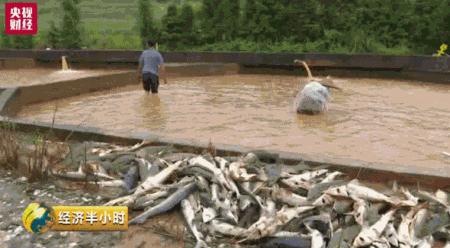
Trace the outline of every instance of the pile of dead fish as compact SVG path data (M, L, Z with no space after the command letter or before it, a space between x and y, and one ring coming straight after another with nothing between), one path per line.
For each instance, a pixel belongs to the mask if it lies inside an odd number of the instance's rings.
M433 194L419 190L410 190L394 185L381 191L363 185L356 180L349 180L340 172L316 167L312 168L302 164L295 166L281 165L278 160L262 152L249 153L241 157L219 157L206 154L200 156L192 153L179 153L156 148L143 143L132 147L112 147L96 143L87 148L83 164L77 172L64 171L56 173L58 177L75 178L87 177L89 173L93 179L89 182L101 188L115 187L123 189L123 195L110 201L106 205L125 205L134 210L144 211L131 220L129 224L138 224L153 216L166 212L178 206L180 207L190 231L196 240L197 247L215 247L222 243L274 247L431 247L437 242L444 244L450 239L450 218L449 193L439 190ZM123 173L115 173L110 170L111 165L121 166Z

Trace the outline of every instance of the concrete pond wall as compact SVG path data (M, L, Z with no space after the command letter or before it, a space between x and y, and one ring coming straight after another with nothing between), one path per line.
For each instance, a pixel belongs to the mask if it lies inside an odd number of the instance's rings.
M0 74L2 68L15 68L41 66L53 66L59 63L61 56L67 56L69 61L76 67L84 68L109 67L133 68L133 71L119 72L104 75L5 89L0 89L0 122L14 122L19 131L30 132L40 131L47 132L51 129L57 137L64 139L68 136L77 140L92 140L125 144L134 144L143 140L151 140L156 145L165 145L169 144L187 151L203 151L208 145L192 140L173 139L148 133L130 133L122 137L97 128L82 127L67 125L52 125L48 123L32 122L14 118L15 114L20 108L29 104L127 85L136 84L136 61L141 51L94 51L90 50L72 51L68 50L52 51L12 50L0 50ZM412 79L443 83L450 83L450 58L445 57L415 56L300 54L216 53L162 53L168 65L168 73L173 76L186 76L219 75L241 73L305 73L291 65L294 59L303 59L320 73L336 75L365 75L371 77L388 77ZM424 187L449 189L450 185L450 170L442 171L432 171L428 170L416 171L409 169L408 165L393 165L352 160L348 159L331 159L325 156L313 157L303 154L270 150L266 151L275 155L287 164L295 164L302 162L312 165L326 165L344 172L353 177L374 182L385 182L393 180L409 185L420 185ZM214 144L220 155L235 155L250 152L251 148L222 144Z

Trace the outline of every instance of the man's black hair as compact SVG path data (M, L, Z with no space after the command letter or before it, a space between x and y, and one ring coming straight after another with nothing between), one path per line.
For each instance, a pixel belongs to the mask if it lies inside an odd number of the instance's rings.
M148 46L151 47L155 46L156 42L153 40L148 40L147 43Z

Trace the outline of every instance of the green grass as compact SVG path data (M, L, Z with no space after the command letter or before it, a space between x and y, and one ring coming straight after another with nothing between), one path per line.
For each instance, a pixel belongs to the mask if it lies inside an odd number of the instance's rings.
M132 49L140 48L140 44L137 23L137 19L138 9L137 0L125 1L127 0L80 0L80 12L82 23L84 45L88 48ZM62 10L60 0L37 0L39 16L38 20L39 30L34 39L36 48L46 48L46 37L52 20L59 24L62 17ZM168 5L172 3L178 4L189 3L198 11L201 6L201 0L151 0L152 11L155 21L159 24L161 19L165 14ZM4 18L4 2L20 2L24 0L0 0L0 25L3 26Z

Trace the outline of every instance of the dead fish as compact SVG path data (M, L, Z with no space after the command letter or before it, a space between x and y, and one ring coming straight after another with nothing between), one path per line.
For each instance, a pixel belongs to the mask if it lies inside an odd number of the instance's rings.
M271 194L272 198L294 207L299 206L309 205L311 204L307 199L306 197L301 196L283 188L281 188L277 185L272 186L272 192Z
M243 242L247 240L253 240L261 238L266 236L275 232L275 221L277 214L275 202L268 198L265 201L261 200L259 196L257 196L257 202L259 202L261 209L261 214L259 219L249 227L246 231L247 234L245 239L238 241Z
M254 201L252 197L247 195L240 195L239 200L239 208L241 211L245 211Z
M129 222L130 225L137 224L141 224L148 218L159 214L164 213L171 209L179 203L184 199L188 197L190 194L196 190L196 183L191 183L183 187L179 188L178 190L167 198L165 199L159 204L145 211L133 219Z
M414 247L419 248L432 248L434 243L433 235L432 237L431 235L419 241L418 244Z
M275 233L277 229L281 226L283 226L302 213L309 211L316 207L310 206L306 206L291 208L282 207L282 210L277 211L275 215L272 212L272 206L273 202L266 200L267 205L266 214L262 215L260 219L253 225L248 228L249 234L245 240L253 240L269 236Z
M401 215L401 221L398 227L398 239L399 247L412 247L412 238L410 235L409 227L412 222L412 219L416 211L415 209L411 209L406 215Z
M167 180L168 177L173 173L182 165L183 161L179 161L174 164L169 164L169 166L157 174L153 176L148 177L143 183L136 188L135 192L131 195L126 196L110 201L104 205L116 205L131 206L134 202L136 198L144 194L150 190L157 187L161 186L162 183Z
M353 201L344 199L340 199L334 201L332 209L337 213L340 214L344 214L350 212L353 206Z
M124 174L123 180L127 186L127 189L130 190L135 188L139 180L139 171L138 167L134 166L132 166L125 175Z
M330 233L330 234L334 233L334 229L332 223L332 219L329 213L321 213L321 214L303 218L303 224L306 226L313 227L320 232L324 234Z
M217 220L212 220L210 223L209 227L209 231L213 233L221 233L219 234L235 237L244 237L246 233L247 229L246 229L236 226L223 222L221 222Z
M216 183L219 183L217 179L215 177L213 173L206 169L202 167L198 166L186 166L188 167L183 167L179 172L178 174L182 176L201 176L209 181Z
M389 222L386 227L384 231L384 236L385 236L387 241L392 245L397 247L399 245L398 242L398 235L396 230L392 222Z
M311 247L311 240L307 238L302 237L297 234L296 236L280 237L271 238L266 241L262 241L261 247L266 248L280 247L287 248L307 248Z
M354 209L355 209L353 214L354 214L355 221L360 225L363 226L365 226L365 220L367 217L368 211L368 207L367 203L363 200L358 199L360 200L356 200Z
M198 230L194 223L195 212L193 207L189 199L183 199L180 204L181 206L182 212L188 225L188 226L196 240L196 243L195 247L197 248L204 247L208 247L204 240L203 239L203 234L200 232Z
M430 202L434 202L440 204L446 208L448 208L448 203L446 198L441 196L444 194L446 197L446 193L445 192L441 193L441 191L437 191L437 194L441 197L436 197L436 195L433 195L427 192L419 190L416 194L420 198Z
M211 189L211 199L216 209L220 209L221 216L237 224L238 220L237 214L235 214L231 205L231 200L223 196L220 196L219 187L217 184L212 184Z
M422 209L418 210L413 219L411 223L410 230L411 236L415 238L421 239L425 236L422 231L429 216L428 214L428 210L425 208L420 208Z
M167 190L160 190L154 193L148 194L147 194L141 197L137 198L134 205L133 204L133 209L143 209L148 206L152 205L155 201L156 200L169 195L169 191Z
M248 174L246 169L244 168L245 166L245 164L240 161L236 161L238 162L232 162L229 166L229 170L230 176L233 180L240 181L250 181L256 178L258 176L255 174Z
M79 180L85 180L89 178L92 178L92 180L99 180L97 179L104 180L113 180L117 179L108 175L103 172L97 172L85 173L82 166L79 166L78 171L75 172L71 171L60 173L54 173L54 175L63 178Z
M318 198L314 201L312 205L317 207L330 205L333 204L334 200L335 199L331 196L327 194L324 194Z
M153 164L146 160L141 158L138 158L134 160L137 162L139 170L139 173L141 181L145 181L149 176L153 176L159 173L160 167L155 164Z
M315 184L308 190L307 198L312 201L317 199L324 191L332 187L342 186L348 183L342 180L336 180L338 181L327 182L323 182Z
M196 175L195 178L197 183L200 190L201 191L208 192L206 193L210 194L210 189L209 182L203 177L199 175Z
M207 223L209 222L217 217L217 213L215 209L210 207L202 207L202 217L203 223Z
M391 247L389 242L386 239L382 237L382 238L377 239L379 240L374 240L369 247L372 248L389 248Z
M331 238L328 244L328 248L350 248L350 246L349 242L350 242L359 234L361 230L361 226L357 225L351 225L353 226L346 227L336 231Z
M323 236L318 230L310 228L308 225L305 225L306 227L309 231L311 235L311 248L324 248L326 244Z
M319 169L321 170L312 171L308 171L301 174L292 176L286 179L281 180L282 182L292 188L296 188L300 187L301 188L307 189L311 188L312 182L311 184L311 180L324 174L329 170L323 169Z
M188 160L192 158L197 156L196 154L190 153L171 153L173 154L169 154L162 157L163 160L168 161L172 163L176 162L177 161L184 160Z
M189 164L194 165L198 165L212 172L220 184L224 187L228 189L232 188L231 187L225 177L221 170L219 169L213 164L205 159L201 156L199 156L189 160Z
M322 183L328 183L334 181L335 178L339 176L344 175L342 172L336 171L334 172L332 172L328 174L327 175L321 182Z
M418 205L419 199L410 193L409 190L406 189L402 187L400 190L406 198L406 200L401 201L401 205L406 206L408 206L413 207Z
M346 185L330 188L324 192L330 195L347 197L351 198L355 200L360 199L372 201L381 201L390 202L391 204L392 200L389 197L370 188L360 185L356 184L356 182L352 181Z
M381 234L382 234L388 223L392 218L395 212L395 210L390 210L390 211L383 215L376 223L369 227L363 227L362 231L361 231L355 239L353 243L353 246L358 247L366 246L371 244L374 241L379 239Z

